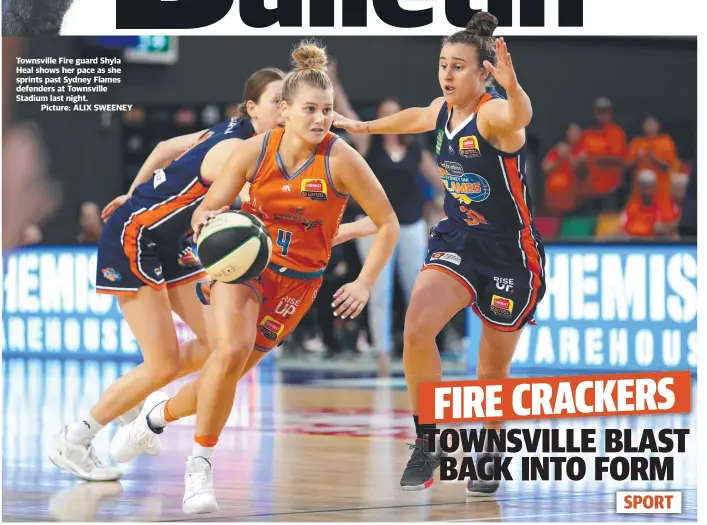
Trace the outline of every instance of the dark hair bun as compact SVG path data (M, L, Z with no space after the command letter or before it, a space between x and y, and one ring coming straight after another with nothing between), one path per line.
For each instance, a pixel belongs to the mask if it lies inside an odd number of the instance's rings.
M482 11L475 14L467 25L466 27L466 31L472 33L477 34L482 37L492 37L496 28L498 27L498 20L492 13Z

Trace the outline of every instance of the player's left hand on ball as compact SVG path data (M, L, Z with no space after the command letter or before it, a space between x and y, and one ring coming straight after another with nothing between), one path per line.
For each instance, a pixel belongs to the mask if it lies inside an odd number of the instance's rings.
M367 285L359 281L355 281L342 286L334 295L334 302L331 304L334 309L334 315L339 316L343 319L352 318L356 318L361 312L369 299L370 289Z

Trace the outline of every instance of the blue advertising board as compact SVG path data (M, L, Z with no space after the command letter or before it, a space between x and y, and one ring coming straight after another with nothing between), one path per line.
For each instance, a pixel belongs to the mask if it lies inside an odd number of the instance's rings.
M695 245L551 245L546 247L547 261L546 267L547 291L536 312L537 324L524 330L514 358L514 369L545 370L649 370L696 369L697 335L697 258ZM123 319L115 296L95 294L96 248L92 247L36 248L8 252L3 259L2 313L2 355L46 355L80 357L141 359L134 337ZM477 316L469 311L467 364L470 372L475 369L481 324ZM188 329L175 317L181 340L190 337Z
M546 293L536 312L536 325L530 325L523 331L513 362L514 370L620 371L636 371L697 370L697 254L695 245L592 245L546 245ZM471 374L475 369L482 325L478 317L470 312L468 316L468 335L467 368Z

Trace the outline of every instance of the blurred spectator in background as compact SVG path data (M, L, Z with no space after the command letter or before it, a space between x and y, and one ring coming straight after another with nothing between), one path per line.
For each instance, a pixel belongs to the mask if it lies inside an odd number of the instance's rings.
M393 312L394 268L396 264L407 306L417 274L424 263L427 247L428 228L423 215L423 206L426 200L423 187L419 179L421 173L441 193L443 186L435 160L416 137L403 135L352 135L350 139L353 145L365 159L382 185L400 222L400 234L394 255L373 286L367 307L369 324L374 350L379 354L379 373L385 376L389 363L389 356L393 345L392 320ZM335 111L348 118L361 120L351 105L338 77L336 62L331 62L328 72L334 84L335 96ZM380 102L376 119L401 111L401 105L391 97ZM376 236L356 240L361 259L365 260Z
M647 169L654 171L657 177L657 185L656 190L658 194L668 194L670 190L670 175L677 163L677 152L675 144L670 135L660 132L660 123L655 116L647 116L643 124L643 135L636 137L629 143L625 166L631 171L631 183L633 184L639 173Z
M94 202L84 202L79 207L78 217L80 230L77 238L78 244L97 244L101 236L103 225L101 218L101 211L98 205Z
M43 235L41 229L35 224L31 224L25 228L21 241L23 246L27 246L39 244L43 241Z
M560 142L550 150L543 161L542 168L545 173L544 196L544 207L547 213L554 214L562 214L574 211L578 204L578 184L586 178L586 157L581 143L582 131L579 125L572 122L567 128L565 140Z
M645 238L674 236L677 228L677 218L658 197L657 190L657 177L654 171L649 169L641 171L638 175L634 191L631 195L620 219L620 225L619 237L634 237ZM679 182L675 188L682 187L683 182ZM683 190L676 190L677 195Z
M581 185L580 192L585 201L583 208L587 211L596 211L617 209L620 201L619 190L622 180L622 175L626 145L626 135L623 129L613 122L613 105L608 98L601 97L596 100L594 106L595 126L584 131L582 137L582 147L587 155L586 166L588 174L585 184Z

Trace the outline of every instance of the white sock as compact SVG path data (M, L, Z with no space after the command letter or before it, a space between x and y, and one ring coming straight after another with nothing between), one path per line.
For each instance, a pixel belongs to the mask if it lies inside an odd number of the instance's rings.
M74 423L68 426L67 439L71 444L85 444L92 440L95 435L105 426L100 424L88 413L85 417Z
M168 423L165 417L165 408L167 403L165 402L160 403L153 408L148 415L147 418L149 424L153 429L157 428L157 429L165 427Z
M201 457L206 459L210 464L213 457L214 447L205 447L194 441L192 453L192 458Z

